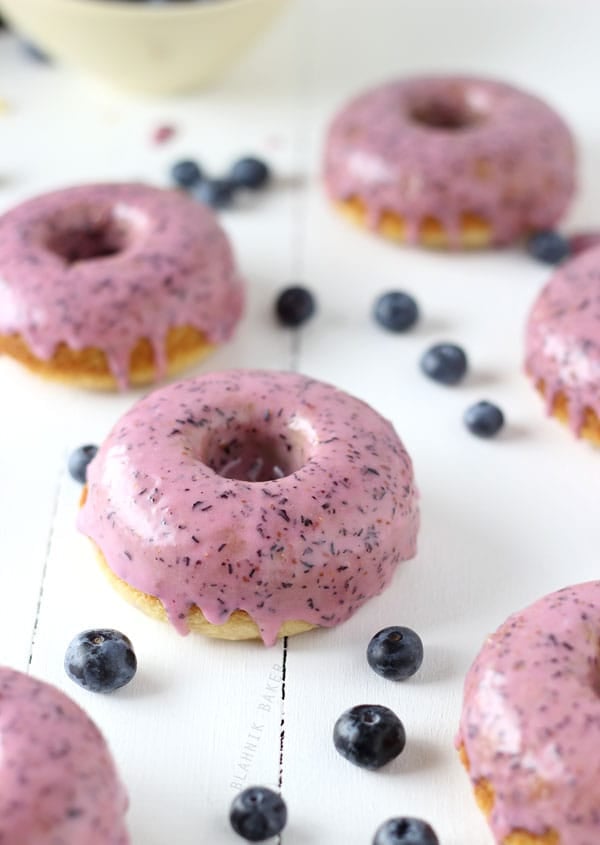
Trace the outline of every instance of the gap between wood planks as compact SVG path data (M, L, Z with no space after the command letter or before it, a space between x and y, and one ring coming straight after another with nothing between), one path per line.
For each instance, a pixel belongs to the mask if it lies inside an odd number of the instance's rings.
M51 549L55 531L56 519L60 497L62 490L63 480L65 475L66 457L63 461L63 467L59 472L51 509L50 523L46 545L34 620L32 628L26 671L30 673L36 637L38 629L46 577Z

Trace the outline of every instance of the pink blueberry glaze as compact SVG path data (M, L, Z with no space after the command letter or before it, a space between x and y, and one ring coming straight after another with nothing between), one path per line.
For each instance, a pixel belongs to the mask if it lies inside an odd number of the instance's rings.
M457 743L465 745L472 781L487 780L495 792L495 802L489 822L497 841L501 843L512 830L522 830L539 836L552 830L559 835L558 845L597 845L600 840L600 680L598 643L600 630L600 580L570 587L545 597L510 618L488 639L466 677L463 709Z
M104 739L94 724L79 706L57 689L14 670L0 666L0 845L128 845L129 839L123 821L128 803Z
M441 222L453 243L458 244L463 214L477 215L490 225L495 243L508 243L527 231L551 227L563 214L573 194L575 153L571 134L562 119L541 100L504 83L468 77L415 77L391 82L370 90L350 102L334 119L326 141L324 172L327 189L334 200L361 199L366 206L369 225L375 229L384 211L398 213L407 224L407 240L417 242L421 224L431 217Z
M548 412L552 410L557 395L562 392L568 400L570 425L575 434L579 434L585 418L585 409L591 409L600 418L600 245L586 251L560 268L541 291L533 307L527 324L525 366L527 371L536 383L543 379Z
M144 398L117 423L88 469L88 498L79 515L79 528L98 544L113 572L138 589L160 598L174 626L182 633L188 632L186 617L191 605L199 606L210 623L222 624L236 608L246 611L258 624L265 644L273 644L284 620L302 620L328 628L343 621L389 583L397 562L414 557L418 524L417 496L410 459L390 423L361 401L326 384L292 373L241 370L215 373L171 385Z
M243 302L242 287L226 235L210 210L181 193L135 184L101 184L80 186L45 194L19 205L0 217L0 333L20 333L38 358L50 359L60 341L77 350L93 346L105 351L110 368L122 389L127 386L131 350L141 337L150 339L159 377L166 371L164 340L170 328L189 324L205 334L209 342L218 343L229 338L240 316Z

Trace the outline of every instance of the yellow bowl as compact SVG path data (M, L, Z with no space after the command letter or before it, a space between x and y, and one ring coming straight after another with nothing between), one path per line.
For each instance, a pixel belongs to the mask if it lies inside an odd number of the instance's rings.
M127 89L155 94L170 94L198 88L214 79L236 60L283 6L285 0L197 0L159 4L125 2L121 0L0 0L0 10L11 25L52 57Z

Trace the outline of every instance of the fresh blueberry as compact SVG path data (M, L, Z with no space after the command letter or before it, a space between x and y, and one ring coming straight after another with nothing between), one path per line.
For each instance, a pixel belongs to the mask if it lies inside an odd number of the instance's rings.
M68 460L68 470L73 479L83 484L87 482L87 470L88 466L97 453L98 447L94 445L85 445L72 452Z
M570 255L570 247L569 240L557 232L550 230L545 230L536 233L529 238L527 242L527 251L531 256L544 263L553 265L558 264Z
M420 819L407 817L389 819L377 829L372 845L439 845L439 840L431 826Z
M291 327L297 327L306 322L314 314L316 307L314 296L310 291L301 286L292 286L283 290L278 296L275 305L276 314L279 320L283 325Z
M253 842L261 842L279 834L285 826L287 821L287 806L279 794L266 787L250 787L239 793L232 802L230 813L230 822L235 832L248 841Z
M465 353L459 346L448 343L441 343L433 346L427 350L421 359L421 370L432 379L446 385L453 385L457 383L465 376L467 369L467 358Z
M344 712L334 724L333 738L336 749L344 758L358 766L369 769L377 769L387 764L401 753L404 748L406 740L404 727L393 711L381 705L358 705Z
M387 679L397 681L405 680L415 674L421 666L423 659L423 644L417 633L410 628L398 626L392 626L383 629L373 636L367 648L367 660L372 669L378 674Z
M481 401L467 408L464 415L464 423L470 432L480 437L489 438L495 436L504 425L504 416L500 408L494 404L487 401Z
M170 174L172 182L176 185L183 188L190 188L198 184L202 180L203 176L202 170L198 163L192 160L182 160L177 162L172 166Z
M65 657L64 665L67 675L77 684L89 691L106 693L111 692L129 683L135 675L137 667L137 660L130 640L120 632L110 629L86 630L77 635L68 646Z
M413 326L419 317L418 307L414 299L406 293L398 291L393 291L384 294L377 299L374 309L375 320L384 328L393 332L404 332Z
M268 165L263 161L255 157L245 157L235 162L231 169L230 176L231 181L238 187L254 190L257 190L263 187L269 182L271 175Z
M235 186L231 181L223 179L206 179L195 185L194 195L202 202L212 208L217 209L222 209L230 207L234 199Z

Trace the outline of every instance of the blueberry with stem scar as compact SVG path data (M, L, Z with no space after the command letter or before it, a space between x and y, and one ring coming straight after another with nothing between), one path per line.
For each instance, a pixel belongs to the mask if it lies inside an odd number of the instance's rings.
M376 673L387 679L397 681L404 680L415 674L421 666L423 659L423 644L417 633L410 628L399 626L390 626L376 633L369 643L367 650L367 659L370 666Z
M350 762L360 767L373 770L381 768L399 755L405 747L406 737L404 728L400 720L392 710L380 705L358 705L344 712L335 723L333 734L334 745L339 753Z
M137 671L137 661L131 641L121 632L111 629L99 629L95 630L87 630L79 634L72 640L67 649L64 662L64 668L70 679L85 689L94 692L108 693L120 688L131 681Z
M231 806L230 813L230 822L235 832L248 841L255 842L261 842L279 834L285 826L287 821L287 806L279 794L268 788L256 786L245 789L236 796Z

